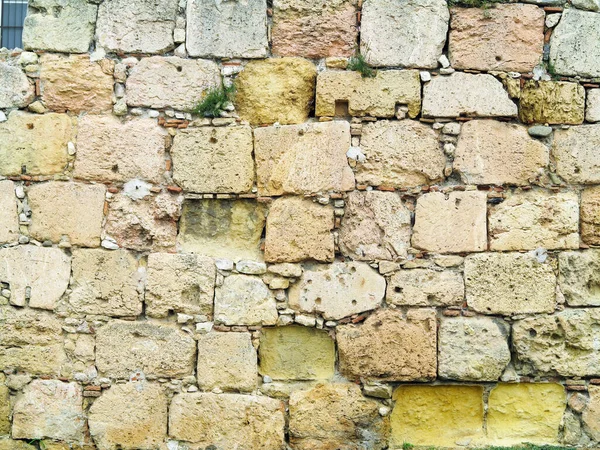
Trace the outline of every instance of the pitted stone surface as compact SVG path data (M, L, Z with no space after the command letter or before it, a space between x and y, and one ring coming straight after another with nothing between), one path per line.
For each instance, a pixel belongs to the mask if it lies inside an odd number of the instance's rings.
M600 158L597 151L598 145L600 145L600 124L596 125L585 125L556 131L553 143L552 154L555 160L557 174L570 183L581 184L593 184L600 183Z
M34 87L25 74L19 67L5 62L0 62L0 78L3 82L0 85L0 108L21 108L26 106L33 101L35 96Z
M19 228L17 204L15 196L15 184L9 180L2 180L0 183L0 211L2 211L2 215L0 215L0 244L9 243L17 240Z
M586 243L594 245L600 245L600 187L591 187L581 191L581 203L580 207L581 213L581 234L582 240Z
M247 275L235 274L226 277L222 285L217 287L215 293L215 322L227 325L275 325L277 321L277 311L275 298L264 282L259 278Z
M439 271L431 269L416 268L395 271L388 280L386 298L386 303L402 306L460 306L464 300L464 281L461 273L449 270Z
M585 98L585 89L578 83L555 81L529 81L524 84L520 94L520 105L519 118L525 123L570 124L581 124L584 120Z
M11 427L11 416L10 418L12 408L10 404L9 389L8 387L4 385L5 379L4 373L0 377L0 434L5 435L9 435ZM0 449L4 450L2 446L1 440L0 443Z
M600 251L595 249L591 249L579 252L575 251L559 253L559 275L558 280L559 286L566 301L569 306L600 306Z

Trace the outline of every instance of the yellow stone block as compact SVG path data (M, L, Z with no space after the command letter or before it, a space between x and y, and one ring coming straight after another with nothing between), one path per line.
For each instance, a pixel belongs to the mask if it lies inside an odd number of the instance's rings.
M584 120L585 94L585 89L580 85L576 83L548 81L528 81L524 86L520 96L520 118L523 123L574 124L581 124Z

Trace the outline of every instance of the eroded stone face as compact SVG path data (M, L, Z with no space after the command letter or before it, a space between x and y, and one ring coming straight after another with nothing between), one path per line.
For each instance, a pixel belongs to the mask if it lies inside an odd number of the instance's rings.
M17 208L15 193L15 185L12 181L6 180L2 180L0 183L0 209L3 213L0 216L0 244L12 242L17 240L19 228Z
M600 244L600 187L592 187L586 189L581 192L581 203L580 207L581 215L581 236L583 241L589 244L597 245Z
M417 268L417 269L400 270L393 273L388 282L386 296L386 303L402 306L460 306L464 300L464 281L461 273L449 270L441 271Z
M559 254L559 273L558 282L561 290L569 306L600 306L600 251L593 249L577 252L563 252Z
M585 426L595 440L600 440L600 387L596 386L588 386L588 392L590 396L590 400L582 415L582 419Z
M217 287L215 291L215 306L214 313L216 322L228 325L275 325L278 317L275 298L264 282L259 278L246 275L236 274L226 277L222 285Z
M557 81L527 81L520 93L520 112L519 117L524 123L573 124L581 124L584 120L585 98L585 90L582 85L576 83Z
M0 86L0 108L19 108L24 107L33 101L35 95L34 88L25 74L19 67L5 62L0 62L0 78L3 82Z
M11 425L11 407L10 402L9 391L8 387L4 385L5 379L4 373L0 377L0 433L3 435L7 435L10 433ZM3 449L2 444L0 444L0 449Z
M598 145L600 145L600 125L584 125L576 127L571 127L568 129L562 129L555 132L552 151L556 164L556 173L569 183L580 184L593 184L600 183L600 158L597 151Z

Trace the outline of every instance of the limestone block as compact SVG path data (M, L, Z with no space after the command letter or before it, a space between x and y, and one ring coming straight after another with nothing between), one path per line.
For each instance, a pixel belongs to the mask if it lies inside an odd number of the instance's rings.
M372 400L364 398L358 385L350 383L332 383L330 384L320 384L309 390L301 390L292 392L289 402L290 417L289 421L290 441L294 449L302 450L321 449L360 449L379 450L387 448L387 440L389 433L389 420L380 416L378 412L379 404Z
M389 381L422 381L434 379L436 375L437 358L436 353L436 324L435 311L430 309L420 309L410 310L405 314L398 310L384 309L376 312L359 325L341 325L337 327L337 337L340 372L349 379L377 379Z
M584 120L585 98L585 90L582 85L576 83L557 81L529 81L524 84L520 94L520 120L526 123L571 124L581 124Z
M190 0L187 4L187 31L186 48L191 57L241 58L262 58L267 56L268 41L267 36L267 2L264 0L244 2L214 2L199 0Z
M524 443L543 444L554 443L558 442L558 434L566 404L566 393L563 386L559 384L548 383L524 384L499 384L491 391L488 402L487 421L488 439L499 445L518 445Z
M424 117L457 117L461 116L478 117L496 117L500 116L517 117L517 107L510 99L501 82L488 74L472 74L457 72L447 76L438 76L424 86L422 112Z
M316 74L316 68L310 61L300 58L273 58L249 62L241 73L237 76L235 84L237 90L235 103L237 112L242 120L247 120L252 124L269 124L277 122L281 124L293 124L305 122L308 117L314 97Z
M323 206L310 200L299 197L285 197L277 199L272 203L267 220L265 244L265 260L269 262L297 262L310 259L322 262L331 262L334 258L334 240L331 231L334 225L333 210L330 206Z
M547 167L549 162L549 150L543 143L529 136L526 128L518 125L491 120L473 120L462 124L461 133L456 147L453 170L459 173L466 184L526 185L540 175L541 171Z
M114 116L104 116L86 115L79 120L77 138L77 152L74 173L75 178L98 181L123 182L136 178L148 181L152 183L160 183L165 169L165 147L166 131L157 125L154 119L134 119L123 122Z
M417 268L417 269L400 270L393 273L388 280L386 299L386 303L401 306L431 306L435 307L460 306L464 301L464 281L461 273L448 270L441 271Z
M245 193L251 190L254 179L254 171L252 129L246 126L238 127L204 127L181 130L176 136L170 152L173 163L173 180L186 191L202 193Z
M600 306L600 251L595 249L589 249L591 250L563 252L559 253L559 274L558 281L561 291L564 296L566 301L569 306Z
M34 87L20 67L4 62L0 62L0 78L3 82L0 85L0 108L21 108L26 106L32 102L35 96Z
M50 240L58 243L65 234L72 244L87 247L99 246L105 194L106 188L101 185L89 185L77 183L51 181L46 183L35 184L28 188L28 198L32 213L32 221L30 227L30 233L32 237L40 241Z
M471 69L485 71L498 71L531 72L535 66L541 62L544 39L544 27L545 15L543 10L535 5L517 4L500 4L495 7L484 10L479 8L452 8L449 41L449 55L452 66L456 69Z
M0 183L0 209L3 213L0 216L0 244L13 242L17 240L19 228L17 208L17 204L15 194L15 184L9 180L2 180Z
M600 122L600 89L591 89L587 91L586 106L586 114L585 118L587 122Z
M167 398L163 388L159 384L143 382L134 383L130 382L125 384L116 384L109 389L103 391L102 396L94 401L89 411L88 418L90 433L99 450L112 450L118 448L158 448L165 439L167 432Z
M173 32L178 5L178 0L162 0L158 2L150 0L108 0L100 4L96 29L96 38L100 46L108 50L120 53L162 53L174 48Z
M583 411L582 418L583 423L586 429L596 441L600 440L600 386L588 386L588 392L590 396L590 399L586 409Z
M598 145L600 145L600 124L596 125L585 125L566 129L556 130L553 143L552 154L555 160L557 174L569 183L578 184L595 184L600 183L600 157L597 151Z
M596 245L600 245L600 187L592 187L583 190L581 193L581 203L580 207L581 217L581 236L583 241L588 244Z
M409 187L432 183L443 178L443 171L446 163L446 159L441 149L436 133L428 126L415 121L405 120L401 121L379 121L363 125L363 133L361 139L361 149L366 157L366 162L358 165L356 171L356 183L376 186L383 185L395 187Z
M191 252L219 258L227 258L237 261L242 259L257 260L262 259L262 253L259 248L262 234L264 228L267 209L264 204L251 200L208 200L186 200L183 205L182 214L179 226L178 244L184 252Z
M436 68L444 46L448 29L449 13L446 2L442 0L404 0L400 2L389 0L370 0L363 4L361 22L361 54L365 55L368 62L374 66L396 66L426 68Z
M198 447L205 448L250 450L254 449L279 450L284 447L284 406L281 401L262 396L231 394L193 393L185 393L174 396L169 409L169 433L172 438L192 443Z
M36 379L26 386L22 395L18 396L14 408L13 416L12 437L19 439L36 439L47 438L75 442L83 440L85 419L82 405L83 401L82 388L79 384L73 382L67 383L57 380L48 380Z
M88 54L66 56L54 54L43 54L40 58L41 65L40 82L42 97L45 106L51 110L62 112L68 111L77 114L82 112L93 113L112 111L113 84L114 86L113 72L114 62L108 59L92 62Z
M219 86L221 82L219 68L213 61L204 60L184 59L174 56L168 57L152 56L154 57L143 58L132 68L126 81L127 105L132 106L139 106L155 108L171 108L188 111L193 109L198 104L209 89Z
M5 438L0 438L0 450L37 450L34 446L29 444L24 441L18 440L13 440L8 437L3 437Z
M33 175L48 175L63 172L67 164L67 144L72 137L74 129L72 120L65 114L52 114L36 115L14 110L8 116L8 120L0 124L0 175L7 176L19 176L24 168L26 174Z
M11 407L10 402L9 391L8 387L4 385L5 378L4 374L0 376L0 435L7 435L10 433L11 423ZM0 442L0 449L2 449L2 445Z
M487 211L487 193L478 191L454 191L447 195L439 192L428 193L419 197L417 201L412 241L413 246L428 251L444 253L454 253L478 251L484 251L487 247L486 215Z
M97 330L96 346L96 366L102 375L115 378L128 379L133 372L141 371L150 379L160 377L175 378L190 375L194 369L196 346L195 342L190 335L174 327L164 324L155 324L151 322L134 322L114 320L103 326Z
M348 191L354 189L355 184L353 172L349 166L346 154L351 144L349 123L343 121L257 128L254 131L254 150L256 159L258 194L268 196L288 194L308 194L331 191Z
M217 287L215 291L215 301L214 310L215 322L227 325L275 325L278 318L275 298L267 286L260 278L246 275L236 274L226 277L222 285Z

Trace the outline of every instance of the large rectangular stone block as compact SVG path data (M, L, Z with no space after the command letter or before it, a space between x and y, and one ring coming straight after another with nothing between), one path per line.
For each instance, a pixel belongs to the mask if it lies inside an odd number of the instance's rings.
M15 196L15 185L12 181L6 180L2 180L0 183L0 210L2 213L0 216L0 244L8 243L16 241L18 237L19 227L17 208L17 200Z
M552 155L555 160L557 174L569 183L576 184L596 184L600 183L600 156L597 149L600 144L600 124L586 125L557 130L554 134L554 138L552 150Z
M600 250L594 249L581 251L561 252L559 255L559 272L558 283L561 291L564 296L566 301L569 306L600 306Z
M581 203L580 207L581 219L581 236L583 241L588 244L596 245L600 245L600 187L591 187L581 191Z
M448 270L441 271L422 268L399 270L393 273L388 280L386 295L386 303L402 306L460 306L464 301L464 283L462 273Z
M519 114L520 120L526 123L571 124L581 124L584 120L585 98L585 89L580 84L576 83L557 81L527 81L520 92L520 109Z
M221 286L216 287L215 294L214 319L218 323L228 325L275 325L278 317L275 298L267 286L260 278L241 274L233 274L226 277Z

